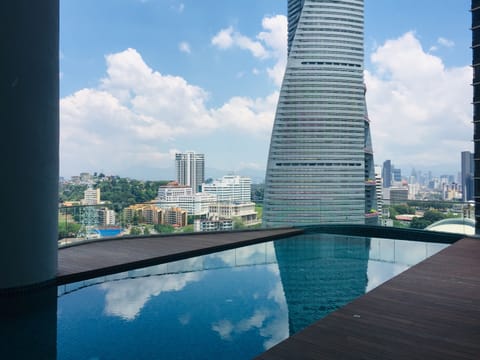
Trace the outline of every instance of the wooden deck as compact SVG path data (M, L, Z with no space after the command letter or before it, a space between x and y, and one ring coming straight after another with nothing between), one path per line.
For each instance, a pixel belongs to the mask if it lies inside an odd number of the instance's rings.
M302 359L480 359L480 239L463 239L403 273L358 299L277 345L257 358L262 360Z
M214 233L198 233L140 238L117 238L80 244L59 249L58 254L58 263L57 284L59 285L129 270L141 267L182 259L237 247L290 236L302 233L302 229L284 228L283 229Z

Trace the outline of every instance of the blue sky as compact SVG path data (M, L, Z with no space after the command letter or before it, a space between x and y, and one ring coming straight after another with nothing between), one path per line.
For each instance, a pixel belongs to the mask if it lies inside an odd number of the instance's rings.
M61 176L71 176L83 171L96 171L140 178L165 179L174 177L172 154L176 151L194 150L205 154L209 176L219 176L223 172L234 172L261 178L266 164L271 127L286 58L286 0L80 0L61 0L60 30L61 148ZM441 174L459 172L460 151L472 150L471 101L471 43L469 0L444 0L440 2L431 0L365 0L365 77L368 89L367 95L376 164L388 159L406 172L412 167Z

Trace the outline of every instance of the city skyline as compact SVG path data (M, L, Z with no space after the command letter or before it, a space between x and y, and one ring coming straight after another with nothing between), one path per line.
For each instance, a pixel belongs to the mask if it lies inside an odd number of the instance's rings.
M105 2L98 6L92 1L61 3L61 176L70 176L83 171L99 171L140 178L161 178L174 173L173 162L174 153L191 149L203 153L209 159L207 168L250 175L264 173L268 154L268 145L286 52L281 50L286 43L286 2L271 0L239 4L230 0L216 6L215 18L207 12L208 2L144 1ZM435 174L456 173L460 170L459 152L472 150L471 101L471 43L469 1L446 1L431 14L433 1L389 1L377 4L366 0L365 31L365 77L368 89L367 99L377 164L389 158L399 167L406 170L413 167L432 170ZM408 6L415 6L415 15L408 11Z

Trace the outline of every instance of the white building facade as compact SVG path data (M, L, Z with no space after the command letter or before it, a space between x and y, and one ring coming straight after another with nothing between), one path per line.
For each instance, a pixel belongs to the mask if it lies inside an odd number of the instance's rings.
M82 205L95 205L100 204L100 189L87 188L84 192L84 199L81 201Z
M255 203L251 202L241 203L232 203L218 202L209 206L209 216L214 219L230 219L237 218L242 221L243 224L247 226L258 224L259 222L255 208Z
M158 206L163 209L180 208L187 211L188 215L200 216L201 215L207 215L209 210L209 206L217 201L217 197L215 195L206 193L194 193L191 187L175 184L171 184L159 187L158 196Z
M194 231L197 232L220 231L226 231L233 230L233 221L230 219L203 219L201 220L199 219L194 221Z
M217 202L243 203L251 202L251 180L249 177L245 177L232 175L227 175L208 184L202 184L202 191L205 193L213 194L217 196Z

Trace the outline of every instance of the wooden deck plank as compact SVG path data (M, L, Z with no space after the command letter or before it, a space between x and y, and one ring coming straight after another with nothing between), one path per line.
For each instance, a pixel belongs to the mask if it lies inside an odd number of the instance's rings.
M480 239L463 239L385 283L372 291L282 342L258 357L258 359L451 359L480 359Z
M137 238L118 238L93 242L87 242L82 244L59 249L58 261L57 285L115 273L163 262L167 262L227 249L291 236L302 233L302 229L284 228L282 229L215 233L199 233L191 234Z

